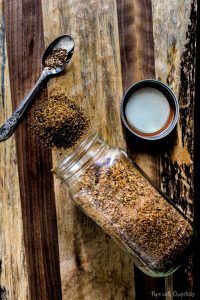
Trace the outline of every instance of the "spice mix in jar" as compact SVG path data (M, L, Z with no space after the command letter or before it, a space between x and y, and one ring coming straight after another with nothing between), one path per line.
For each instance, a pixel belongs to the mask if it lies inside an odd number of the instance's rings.
M65 157L54 171L61 180L68 185L71 197L76 204L90 217L126 251L133 257L135 263L142 271L151 276L163 277L170 274L178 268L190 251L193 241L193 228L190 221L181 213L165 195L156 188L137 165L129 159L127 155L123 150L111 147L103 141L98 134L93 134L87 138L76 148L74 152Z

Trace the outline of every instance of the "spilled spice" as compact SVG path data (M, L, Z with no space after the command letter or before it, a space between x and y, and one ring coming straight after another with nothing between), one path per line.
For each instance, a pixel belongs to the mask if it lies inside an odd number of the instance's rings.
M51 97L45 99L45 101L38 105L34 111L34 116L32 119L31 124L34 129L39 140L43 142L47 146L55 146L59 148L69 148L76 144L76 143L84 134L87 130L89 125L89 118L85 116L84 112L73 100L62 94L57 94L55 95L51 95Z
M47 57L44 62L44 66L50 69L54 69L58 67L62 67L67 62L68 56L67 50L62 48L58 48L58 49L53 50L51 54L48 56Z
M78 179L77 188L77 192L74 199L81 208L91 217L112 237L133 256L139 266L142 267L138 258L142 260L149 269L157 273L164 273L177 266L183 258L186 250L191 243L193 232L192 225L170 204L165 199L132 164L125 156L113 153L87 167L81 174Z

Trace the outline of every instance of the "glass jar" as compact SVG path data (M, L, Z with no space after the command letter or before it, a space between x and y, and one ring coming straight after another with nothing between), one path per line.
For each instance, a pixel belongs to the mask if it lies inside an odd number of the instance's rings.
M190 222L173 204L162 192L158 190L135 163L131 161L123 150L111 147L102 140L98 134L93 134L87 138L77 147L73 153L65 157L54 171L59 178L68 185L70 196L81 209L90 217L126 251L132 256L137 267L150 276L160 277L168 275L175 271L184 260L191 248L193 237L193 228Z

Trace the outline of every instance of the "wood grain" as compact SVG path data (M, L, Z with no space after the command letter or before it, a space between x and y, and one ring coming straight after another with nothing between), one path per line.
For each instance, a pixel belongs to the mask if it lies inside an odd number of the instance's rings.
M147 0L140 1L136 0L130 1L117 1L119 31L121 54L122 75L123 87L124 93L133 83L146 78L155 78L155 73L154 47L153 38L153 31L152 16L151 1ZM151 151L151 148L148 144L148 150L150 150L150 155L146 150L146 146L143 147L133 140L133 138L127 134L127 140L129 153L132 157L156 183L158 186L160 183L159 160L159 155L154 155L155 148Z
M200 159L199 161L200 153L200 136L199 123L200 103L199 99L200 91L200 84L199 86L200 78L200 57L198 54L200 47L200 24L197 20L199 20L200 16L200 10L197 8L196 18L196 22L194 24L197 22L196 26L196 61L195 92L194 115L194 173L194 223L196 230L197 236L197 240L195 249L194 253L193 266L192 268L193 272L192 276L193 284L193 289L192 291L198 300L200 297L200 286L199 282L200 276L200 255L199 257L200 249L200 204L199 200L200 198L200 187L199 183L200 173ZM199 5L199 2L196 4Z
M161 187L184 211L190 218L193 214L193 149L194 131L193 116L195 73L195 40L196 36L195 29L195 2L189 1L175 1L165 2L157 0L152 0L153 8L153 12L151 17L151 1L119 1L118 10L118 14L121 38L121 51L122 63L124 70L122 69L124 88L126 88L133 82L137 80L155 76L153 72L154 68L154 61L153 48L155 52L155 69L156 77L170 85L179 97L180 108L180 121L177 132L176 143L164 146L168 151L161 151L159 156L158 151L152 149L159 158L160 155L160 162L153 157L148 156L144 159L145 148L138 154L137 147L131 147L131 151L137 152L134 156L139 164L143 161L142 167L148 174L158 184L161 177ZM167 278L165 287L167 299L173 299L172 292L191 292L191 264L182 267L175 277L173 290L172 277ZM136 275L136 297L137 295L137 286L141 286L142 274ZM144 292L139 294L139 298L149 299L148 292L146 288ZM152 288L158 288L159 284L154 281L150 286L149 293ZM162 299L164 290L161 288L161 296ZM152 21L153 19L153 35L152 32ZM151 165L151 170L146 166ZM152 46L152 39L153 38L154 46ZM146 286L149 286L147 279ZM150 152L149 146L147 151Z
M151 0L143 1L135 0L133 1L117 1L119 30L121 53L122 74L124 93L133 83L146 78L155 78L155 63L154 54L153 31ZM129 156L133 158L153 181L160 187L160 156L156 148L146 144L142 145L127 132L125 132L126 136ZM165 292L164 285L164 279L154 279L142 274L136 267L135 269L136 299L155 299L154 293L158 293L163 294L158 299L162 298ZM145 289L140 287L145 286Z
M152 0L153 6L154 41L155 53L156 77L171 86L179 99L180 109L180 116L175 144L170 145L169 149L161 154L161 164L162 190L191 218L193 218L194 188L193 174L194 170L194 160L193 156L194 148L194 126L195 78L196 61L195 63L196 47L196 1L183 0L181 1L162 2L157 0ZM175 293L191 293L193 288L192 261L191 257L188 263L182 266L180 270L174 274L173 278L167 288Z
M192 1L187 0L179 1L173 1L164 5L160 1L152 0L153 5L154 25L154 34L156 73L156 77L171 86L179 99L180 109L180 121L178 125L177 136L176 142L170 150L162 155L162 188L184 211L191 219L193 215L193 156L192 158L194 134L193 129L194 124L193 119L194 90L195 82L195 49L194 45L196 37L193 27L195 20L193 20L195 12L192 8Z
M27 268L24 245L22 215L19 188L19 182L17 166L16 144L14 137L12 137L4 143L0 143L0 299L20 299L22 300L29 299L29 292ZM0 96L0 123L1 125L12 112L12 105L10 91L10 87L8 65L7 53L6 49L5 30L4 18L2 14L2 1L0 1L0 18L1 22L0 29L0 63L1 67L0 72L0 81L1 85Z
M61 299L59 260L58 252L56 219L55 202L53 186L53 178L50 172L52 165L52 159L50 150L43 150L32 138L33 132L28 123L24 120L19 126L16 132L16 142L18 167L24 232L24 236L29 282L30 295L31 299ZM14 108L18 105L21 99L33 85L41 70L40 63L44 47L42 19L41 4L38 0L32 1L4 1L5 24L9 66L12 102Z
M113 145L125 147L120 121L119 109L122 96L122 88L119 49L117 16L115 0L105 1L90 0L84 1L51 1L43 0L43 9L44 31L46 44L58 35L64 33L70 33L75 38L75 50L71 66L66 74L58 78L49 86L49 90L56 89L75 96L79 102L93 119L93 126ZM58 225L61 272L63 299L114 299L134 299L134 288L133 265L129 257L121 251L117 245L107 236L89 219L76 209L68 197L66 188L55 179L56 202ZM54 166L58 161L58 154L54 151ZM49 25L49 15L51 16L53 22Z

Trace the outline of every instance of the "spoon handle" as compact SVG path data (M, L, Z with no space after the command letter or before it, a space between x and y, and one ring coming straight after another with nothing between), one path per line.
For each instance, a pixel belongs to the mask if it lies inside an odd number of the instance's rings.
M0 128L0 142L5 140L9 138L12 134L16 128L20 120L24 115L29 105L30 104L41 87L43 82L47 77L49 74L49 72L45 70L43 70L40 77L33 88L31 90L28 94L21 102L17 108L14 112Z

